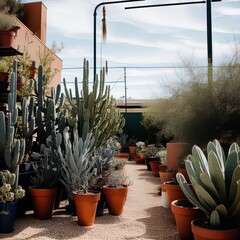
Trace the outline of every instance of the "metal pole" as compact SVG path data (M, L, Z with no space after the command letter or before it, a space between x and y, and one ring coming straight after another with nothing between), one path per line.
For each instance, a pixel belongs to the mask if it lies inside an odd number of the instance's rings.
M94 38L93 43L94 47L93 45L93 63L94 61L93 73L94 83L96 79L96 47L97 49L96 44L96 19L98 6L99 7L103 5L113 4L122 3L131 2L144 1L146 0L121 0L123 1L118 1L102 2L100 3L95 7L93 15L94 17L94 26L93 33L94 31L93 38Z
M212 25L211 8L211 0L207 0L206 3L206 7L207 25L207 42L208 64L208 80L209 88L212 89L213 81L213 76L212 65L213 61L212 52Z
M208 63L208 83L211 90L213 83L213 79L212 62L213 64L212 55L212 26L211 7L211 2L219 2L222 0L207 0L205 1L188 2L176 3L163 4L151 5L145 5L139 6L125 7L125 9L147 8L154 7L174 6L179 5L186 5L193 4L206 3L207 19L207 45Z
M125 7L125 9L129 9L144 8L158 7L171 6L182 5L197 4L202 3L206 3L206 1L197 1L193 2L185 2L177 3L161 4L149 5L135 6L129 7Z
M125 91L125 112L127 112L127 91L126 78L127 80L126 75L126 67L124 67L124 77Z

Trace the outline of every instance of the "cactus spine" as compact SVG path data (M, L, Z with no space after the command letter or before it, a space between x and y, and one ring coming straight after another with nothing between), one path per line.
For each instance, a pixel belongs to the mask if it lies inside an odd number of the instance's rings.
M93 83L92 91L89 90L89 65L88 61L84 58L83 71L83 76L82 87L81 91L79 91L77 78L75 78L75 87L76 99L73 98L71 90L68 90L65 79L64 80L65 93L69 103L67 107L70 117L68 118L68 122L71 127L75 128L77 127L79 136L85 139L88 132L96 133L96 131L100 131L100 135L98 141L98 146L99 146L112 136L116 134L121 131L125 123L123 118L117 110L116 107L115 101L111 95L110 97L110 86L105 86L105 72L103 68L100 73L100 80L97 75L94 85Z

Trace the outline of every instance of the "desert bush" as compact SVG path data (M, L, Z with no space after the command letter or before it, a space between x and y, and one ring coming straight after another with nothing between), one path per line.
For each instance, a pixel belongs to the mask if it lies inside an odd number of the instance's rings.
M240 134L240 128L238 127L240 119L240 97L239 93L240 87L240 44L235 43L233 54L231 58L214 71L214 80L212 89L207 82L205 71L200 71L188 62L186 76L188 79L183 81L176 87L171 89L171 96L166 99L159 99L147 102L147 113L145 113L143 122L147 123L147 126L161 126L158 131L158 135L168 136L174 136L174 140L188 142L190 146L194 144L202 146L207 144L210 139L217 138L222 142L229 143L237 141Z

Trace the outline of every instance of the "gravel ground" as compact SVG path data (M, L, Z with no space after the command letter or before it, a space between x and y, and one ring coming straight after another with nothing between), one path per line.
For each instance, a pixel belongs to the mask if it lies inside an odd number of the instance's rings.
M127 173L132 180L133 184L130 186L126 203L123 214L120 216L110 216L106 208L104 216L96 217L95 224L89 227L82 227L77 224L77 217L67 215L64 208L55 210L51 219L47 220L39 220L34 218L32 211L27 212L26 216L16 220L14 232L9 234L0 234L0 239L12 239L16 240L25 239L57 239L104 240L135 240L133 239L142 240L179 240L178 233L176 227L173 223L170 209L163 208L161 205L161 196L158 195L158 189L160 185L160 181L158 177L153 177L152 172L146 170L146 166L144 165L137 164L133 161L129 161L126 166ZM65 202L60 204L64 206Z

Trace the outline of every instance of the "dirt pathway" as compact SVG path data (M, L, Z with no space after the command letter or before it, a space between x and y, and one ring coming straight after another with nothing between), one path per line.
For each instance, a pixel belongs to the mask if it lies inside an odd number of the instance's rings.
M52 219L48 220L39 220L34 218L31 211L24 217L16 220L14 233L8 234L0 234L0 239L12 240L29 239L56 239L101 240L152 240L179 240L179 239L176 227L172 222L171 210L161 207L161 198L158 194L158 190L160 183L159 178L153 176L152 172L147 171L145 165L136 164L134 161L129 161L126 166L126 170L133 183L129 188L128 196L124 210L124 213L120 216L112 216L108 214L107 209L103 217L97 217L93 226L89 227L82 227L77 224L77 217L73 217L66 214L64 209L55 210Z

